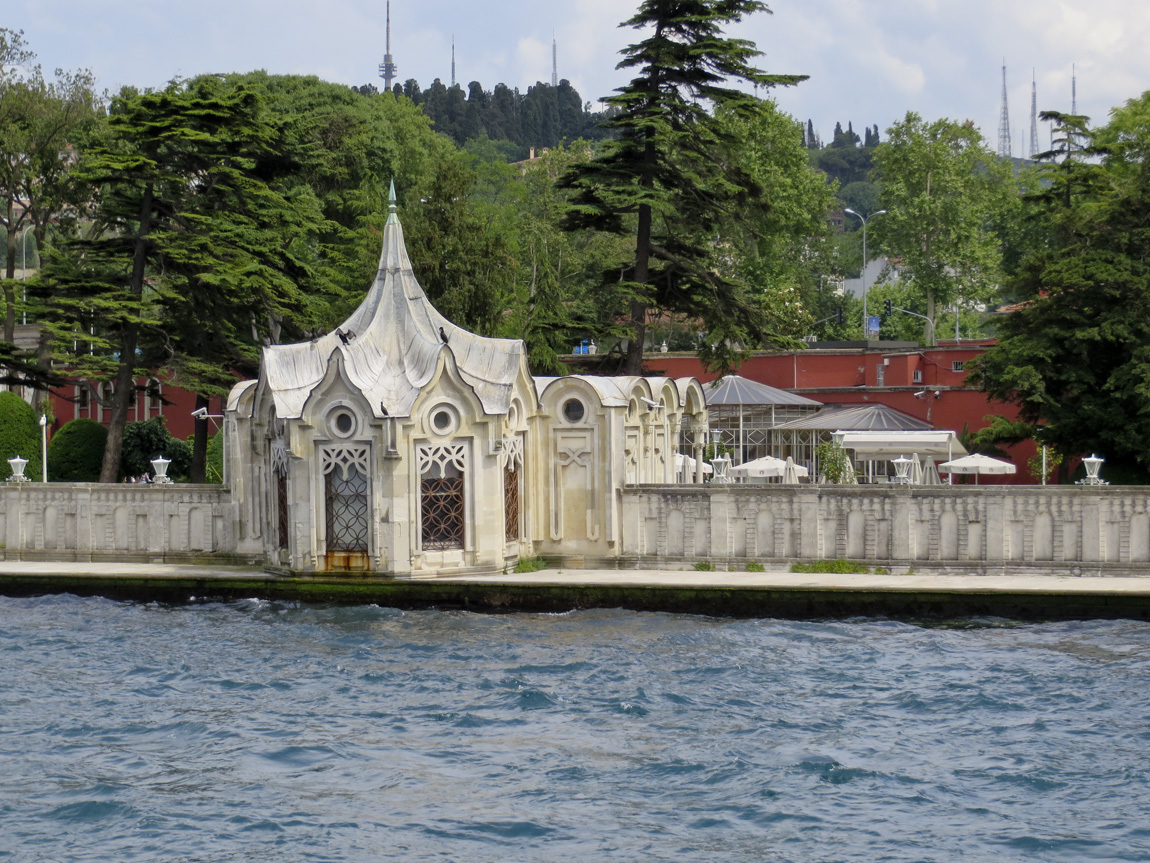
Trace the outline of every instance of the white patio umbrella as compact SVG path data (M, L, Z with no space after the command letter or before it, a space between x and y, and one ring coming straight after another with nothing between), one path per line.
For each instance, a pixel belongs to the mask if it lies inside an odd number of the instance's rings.
M915 485L919 485L923 484L923 468L922 463L917 452L912 454L912 463L909 470L910 484Z
M842 482L842 484L848 484L857 485L858 481L853 464L849 457L844 457L844 472Z
M786 460L784 470L782 476L782 484L795 485L799 484L799 476L809 476L808 468L796 465L793 461L792 457L788 456Z
M730 468L728 472L731 476L740 478L755 477L782 477L787 463L781 459L769 456L765 456Z
M999 475L1016 473L1016 466L1012 463L1002 460L993 458L979 453L975 453L946 462L938 466L938 470L942 472L965 474L975 474L975 485L978 475Z
M687 472L693 475L696 469L696 460L692 457L682 453L675 453L674 466L676 472L681 474ZM703 474L709 474L713 473L713 468L709 463L703 462Z
M926 485L938 485L942 484L939 476L938 469L932 456L928 456L923 467L921 484Z

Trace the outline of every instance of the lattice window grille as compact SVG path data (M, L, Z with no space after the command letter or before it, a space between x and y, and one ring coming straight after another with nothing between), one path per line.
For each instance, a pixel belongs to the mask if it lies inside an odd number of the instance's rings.
M289 535L290 519L286 472L282 473L276 471L277 517L277 547L286 550L289 546Z
M462 474L466 469L467 444L454 444L428 445L418 447L418 464L421 477L430 477L439 478Z
M520 538L520 475L519 464L509 460L504 476L505 490L505 541L510 542L517 542Z
M522 467L524 459L524 444L522 436L514 436L509 438L505 438L503 442L503 449L505 456L505 463L507 470L517 469Z
M325 478L326 544L328 552L366 552L368 548L369 520L368 486L369 464L369 445L349 444L341 446L326 446L321 451L321 470Z
M281 477L286 477L288 470L288 460L287 451L285 443L282 439L275 439L271 441L270 457L271 461L271 467L274 474Z
M421 479L421 547L428 551L463 549L465 536L465 478L467 458L466 443L420 446L417 453Z
M369 447L365 445L349 445L340 447L326 447L322 450L321 461L321 470L324 475L330 474L334 471L339 471L340 479L346 482L349 476L349 471L353 469L366 478L369 472Z

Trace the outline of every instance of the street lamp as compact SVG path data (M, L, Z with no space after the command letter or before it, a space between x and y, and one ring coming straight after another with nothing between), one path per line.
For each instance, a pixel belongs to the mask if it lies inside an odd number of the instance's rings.
M865 217L850 208L846 208L844 212L854 216L859 219L862 225L863 241L863 261L861 275L863 286L864 314L864 340L869 340L869 318L867 302L867 252L867 227L868 219L886 213L886 210L880 210L872 213Z
M42 413L39 422L42 432L42 481L46 484L48 480L47 475L47 415Z

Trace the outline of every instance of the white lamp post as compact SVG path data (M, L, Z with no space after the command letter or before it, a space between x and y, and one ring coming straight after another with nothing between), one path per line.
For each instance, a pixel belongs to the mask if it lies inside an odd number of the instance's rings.
M716 455L712 459L713 475L711 481L712 484L730 484L732 479L726 474L730 464L730 460L726 456L719 453L719 449L722 432L720 429L714 429L710 432Z
M24 475L24 471L28 460L23 458L19 455L7 460L11 469L11 475L8 479L8 482L30 482L29 478Z
M1087 476L1083 479L1078 481L1077 484L1090 485L1107 485L1108 482L1100 478L1099 473L1101 467L1105 460L1093 453L1091 456L1082 460L1086 470Z
M39 421L42 433L42 482L47 483L47 421L46 414L42 414Z
M154 470L154 483L159 484L172 483L172 479L167 476L167 470L171 461L161 455L150 461Z
M847 207L844 212L854 216L859 219L862 225L863 243L863 261L861 273L863 288L864 314L864 340L869 340L869 317L867 299L868 294L867 277L867 227L868 219L887 213L886 209L877 211L866 217Z
M893 480L894 483L901 484L908 484L910 479L908 473L912 460L907 458L903 455L896 459L892 460L896 470L896 475Z

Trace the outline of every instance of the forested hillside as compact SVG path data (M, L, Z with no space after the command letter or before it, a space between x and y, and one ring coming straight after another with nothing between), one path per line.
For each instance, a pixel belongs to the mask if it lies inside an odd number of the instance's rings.
M610 110L593 111L591 102L583 102L580 95L565 78L556 87L540 81L523 93L500 82L491 90L485 90L480 82L472 81L466 89L457 84L447 87L438 77L428 88L422 89L417 81L409 78L403 85L395 84L392 91L419 106L437 130L461 146L468 141L485 137L493 141L507 141L515 146L506 150L510 161L526 158L530 148L552 147L564 140L601 140L610 134L600 124L614 113ZM378 92L372 84L357 88L362 95L373 95Z

